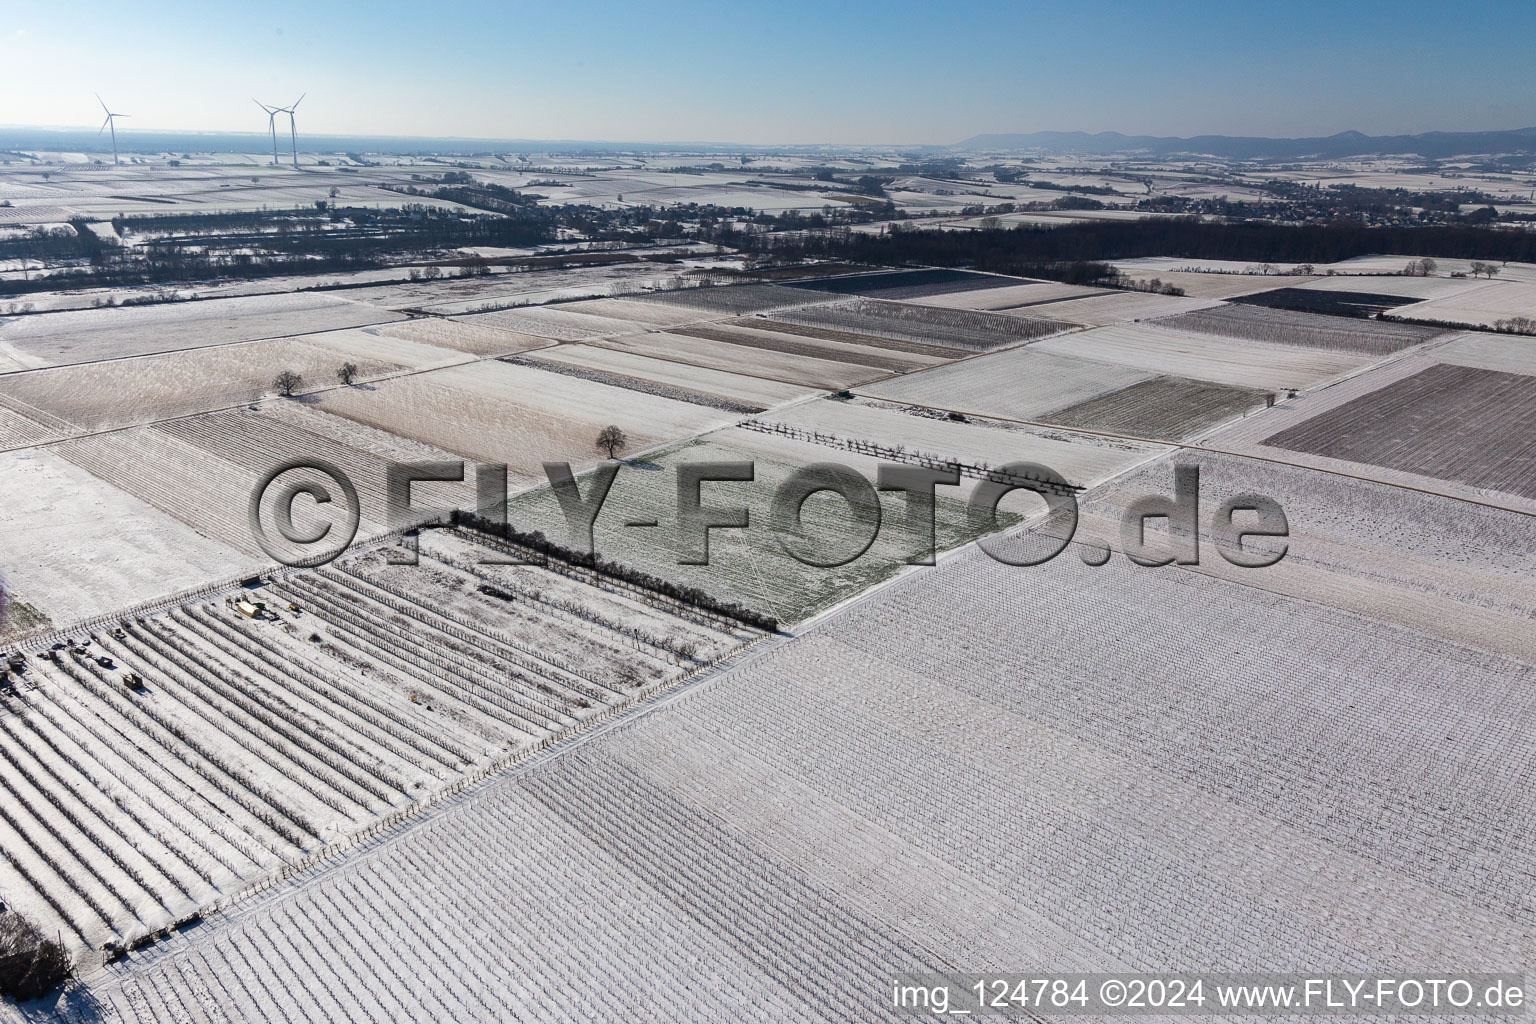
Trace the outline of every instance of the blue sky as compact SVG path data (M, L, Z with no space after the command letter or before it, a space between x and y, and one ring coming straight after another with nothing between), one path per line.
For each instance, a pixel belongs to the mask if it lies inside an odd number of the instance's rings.
M266 120L250 99L287 103L309 91L298 117L301 131L391 135L770 143L949 143L985 131L1118 130L1134 134L1314 135L1354 128L1372 134L1536 126L1536 5L1527 0L1460 7L1438 2L1155 3L1137 7L1090 4L857 2L561 3L257 3L234 5L180 2L29 4L0 0L0 125L97 125L95 89L132 118L124 128L263 131Z

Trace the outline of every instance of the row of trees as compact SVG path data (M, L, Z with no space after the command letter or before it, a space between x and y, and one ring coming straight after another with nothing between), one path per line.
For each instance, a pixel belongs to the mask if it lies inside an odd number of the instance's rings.
M491 537L516 544L544 557L552 558L620 580L669 598L745 624L769 633L778 632L778 620L737 603L723 601L697 588L680 585L627 565L611 561L597 554L574 550L549 540L542 532L523 533L505 523L462 510L454 510L451 519L452 525L470 528Z
M1282 264L1329 263L1385 252L1465 258L1480 262L1473 272L1486 275L1496 261L1536 262L1536 232L1496 231L1461 225L1367 227L1358 223L1305 224L1203 222L1194 219L1157 217L1134 221L1103 221L1044 228L1028 226L971 231L899 231L871 234L835 230L797 232L792 235L720 231L714 241L750 250L769 252L777 258L828 257L879 265L961 266L999 273L1023 274L1041 266L1108 261L1153 256Z

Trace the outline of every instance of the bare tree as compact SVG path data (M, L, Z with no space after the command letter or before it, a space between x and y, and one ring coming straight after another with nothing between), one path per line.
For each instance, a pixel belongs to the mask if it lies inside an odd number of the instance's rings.
M350 386L354 383L355 378L358 373L358 368L355 363L348 361L341 365L337 372L337 376L339 380L343 385Z
M73 971L72 958L62 942L46 938L35 925L13 912L0 915L0 994L24 1000L43 995L65 980Z
M1438 268L1437 261L1429 257L1425 257L1419 261L1422 274L1425 276L1433 275Z
M273 383L283 396L291 397L296 389L302 385L303 381L302 375L292 370L284 370L275 377Z
M595 441L595 447L600 451L604 451L609 459L615 458L618 451L628 444L628 438L618 426L610 425L602 428Z

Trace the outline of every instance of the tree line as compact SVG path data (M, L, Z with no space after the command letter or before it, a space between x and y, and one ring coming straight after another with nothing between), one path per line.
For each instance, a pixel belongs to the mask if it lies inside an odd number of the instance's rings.
M1140 220L1080 223L1054 227L1023 226L962 232L902 230L870 235L845 231L808 231L789 234L731 232L718 234L714 241L772 254L776 259L835 258L877 265L914 264L955 267L1026 276L1045 267L1159 256L1195 259L1292 263L1329 263L1372 254L1393 253L1500 261L1536 262L1536 232L1492 230L1456 225L1368 227L1349 223L1319 224L1232 223L1206 222L1185 218L1152 218Z

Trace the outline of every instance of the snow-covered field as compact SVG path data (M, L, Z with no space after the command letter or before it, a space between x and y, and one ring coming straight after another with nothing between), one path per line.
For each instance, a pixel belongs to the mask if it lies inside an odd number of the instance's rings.
M1201 502L1207 508L1239 493L1260 493L1275 499L1286 512L1289 532L1286 558L1260 572L1232 568L1210 550L1213 539L1206 524L1201 524L1203 554L1199 572L1381 620L1455 644L1467 644L1528 662L1536 658L1536 636L1525 626L1536 611L1536 540L1527 515L1340 473L1279 463L1272 449L1264 460L1200 452L1182 452L1147 464L1114 480L1084 500L1079 531L1115 538L1119 516L1128 503L1145 493L1167 492L1176 462L1201 468ZM1251 539L1244 545L1273 551L1279 542Z
M1480 278L1452 278L1445 276L1392 276L1382 275L1367 277L1355 275L1312 279L1299 286L1306 290L1350 292L1402 296L1407 303L1455 295L1479 288L1486 283Z
M767 407L812 394L812 389L737 373L732 373L604 348L567 344L540 352L533 358L614 373L716 395L739 402Z
M292 574L240 595L276 611L270 619L247 619L226 599L207 599L97 632L83 649L33 653L19 689L0 694L0 755L8 764L0 813L0 892L49 932L61 928L76 949L130 944L383 822L395 821L448 790L728 653L753 635L751 630L630 587L593 585L574 567L483 567L477 562L493 552L464 535L432 536L417 567L390 566L382 549L353 555L324 570Z
M0 349L30 368L78 363L364 326L403 318L399 314L322 294L282 294L206 300L117 309L65 311L20 317L0 323Z
M1193 298L1127 291L1119 291L1103 295L1071 299L1017 308L1018 315L1049 317L1094 326L1102 326L1130 321L1164 317L1217 305L1217 300L1208 298Z
M496 356L516 353L549 346L553 343L550 339L521 334L478 323L470 323L442 317L424 317L416 319L394 322L367 329L380 335L463 352L478 356Z
M282 370L297 372L304 378L300 391L338 385L338 367L349 362L355 365L359 384L404 370L452 364L469 358L457 352L375 334L366 328L291 338L225 345L189 351L63 366L0 377L0 402L18 402L69 423L83 432L118 427L249 403L278 392L272 380ZM135 396L130 403L103 401L114 392Z
M1162 319L1156 325L1170 330L1206 333L1246 342L1250 341L1355 354L1363 358L1385 356L1435 339L1441 333L1437 328L1334 316L1236 303L1224 303L1216 306Z
M886 1020L889 972L1047 963L1078 971L1281 970L1324 961L1346 971L1407 972L1424 963L1497 964L1528 973L1533 951L1519 900L1532 840L1503 824L1534 809L1526 779L1531 666L1456 644L1429 642L1398 626L1181 569L1147 570L1117 560L1095 570L1068 556L1036 569L1009 568L973 551L912 576L625 725L528 764L355 858L313 873L95 980L82 997L101 1020L234 1020L323 1013L335 1020L508 1018Z
M485 325L495 329L561 341L581 341L599 337L634 333L645 328L630 321L581 312L578 304L561 304L464 315L457 318L460 322L471 325Z
M1047 352L1033 345L983 355L887 379L859 387L860 394L969 413L1032 420L1040 415L1149 378L1149 373L1114 364Z
M1517 317L1536 318L1536 277L1526 280L1504 280L1484 281L1480 287L1472 287L1443 296L1393 309L1393 315L1419 319L1477 326L1492 326L1499 320Z
M380 382L372 390L352 389L329 391L321 395L314 408L422 442L476 461L506 463L515 477L530 482L543 479L542 462L551 461L588 465L599 459L593 440L605 425L618 425L629 436L631 449L638 451L658 443L724 425L734 418L726 412L495 360Z
M1163 283L1183 289L1187 297L1196 298L1221 299L1279 288L1299 286L1315 280L1307 276L1277 275L1261 275L1237 273L1205 273L1172 271L1155 267L1144 269L1117 261L1116 265L1134 280L1148 282L1155 278ZM1346 290L1370 291L1365 282L1355 281L1355 287ZM1184 265L1174 260L1174 266Z
M890 372L869 365L726 342L720 340L667 333L645 333L601 340L596 344L600 347L702 367L760 377L775 381L826 389L840 389L886 376Z
M1317 267L1320 273L1331 269L1340 274L1399 274L1416 256L1383 254L1355 258ZM1500 265L1499 279L1527 282L1536 281L1536 264L1508 263ZM1458 272L1471 274L1471 259L1437 258L1437 275L1445 276Z
M776 488L799 469L830 461L849 468L873 483L883 458L846 447L751 429L730 428L650 454L621 468L595 525L595 548L606 557L774 616L786 624L799 623L907 569L906 558L923 545L904 528L905 503L900 494L882 494L880 523L866 520L839 497L821 494L804 504L803 533L828 554L852 558L844 564L824 568L794 559L771 526L770 507ZM702 462L747 462L753 465L753 481L703 485L703 503L747 508L750 528L711 531L708 565L683 564L689 539L679 527L676 466ZM964 503L978 480L964 476L959 487L938 489L935 538L940 551L957 547L976 535ZM566 521L550 491L544 488L515 497L510 519L521 530L537 529L556 539L567 536ZM1006 506L1000 513L1003 527L1018 520ZM657 524L631 528L630 522Z
M334 276L352 287L298 294L304 277L180 286L209 298L133 308L81 308L148 289L38 293L39 313L0 316L0 550L27 671L0 678L0 909L20 912L81 954L81 979L55 1006L67 1020L880 1020L891 970L1496 969L1531 972L1536 670L1536 347L1530 339L1228 304L1222 298L1285 287L1399 296L1396 314L1471 324L1536 313L1536 266L1508 265L1497 279L1400 275L1408 257L1385 255L1311 269L1165 257L1120 262L1122 272L1187 288L1184 298L935 269L767 268L761 283L683 288L754 261L704 241L619 255L636 262L409 281L403 267ZM303 206L402 202L396 186L449 166L401 156L346 172L262 167L263 154L188 158L184 167L90 166L0 170L0 233L48 217ZM594 533L599 554L667 582L574 566L481 565L485 555L533 552L443 527L416 530L421 564L402 567L383 488L389 461L462 459L511 465L513 527L574 543L542 462L598 463L597 431L613 423L630 436ZM854 178L882 160L805 150L745 160L695 153L680 174L648 154L480 156L476 177L545 194L544 204L725 203L759 210L845 208L821 168ZM253 484L268 468L297 455L336 463L358 485L360 544L323 570L276 569L245 519ZM1107 566L1075 546L1047 566L1007 567L969 543L1041 512L1038 496L1015 492L989 527L966 507L984 477L1020 460L1052 467L1081 488L1078 541L1112 548ZM922 545L903 494L879 493L878 514L818 492L784 533L769 518L776 489L801 467L835 462L871 481L889 463L960 468L961 485L937 488L937 568L908 563ZM1123 557L1122 511L1140 496L1171 493L1175 463L1201 467L1201 564L1143 569ZM1261 195L1255 170L1191 184L1191 165L1004 157L1039 180L1118 189L1111 206L1148 194ZM889 187L904 228L982 229L978 206L1061 195L990 180L983 195L932 170L904 170ZM1258 493L1277 499L1291 522L1287 559L1265 570L1238 569L1217 555L1208 516L1227 496ZM707 565L685 564L678 466L750 461L754 479L706 483L704 506L747 509L748 527L712 530ZM1142 216L1110 210L1013 212L1006 226ZM471 507L473 483L417 488L416 506ZM1410 181L1396 170L1346 162L1326 172L1343 182ZM776 618L786 632L770 639L723 607L682 587ZM283 368L306 378L293 399L271 394ZM823 567L791 556L796 543L845 560ZM248 619L228 598L263 600L275 617ZM158 941L103 968L103 953L152 937ZM42 1019L47 1008L3 1006L0 1019ZM335 381L342 361L358 365L356 387ZM2 266L3 281L48 270Z
M102 480L48 450L0 454L0 477L5 480L7 494L25 499L0 501L0 532L5 538L3 567L16 596L62 625L200 585L212 579L233 577L253 565L253 559L228 545L200 534L154 506Z
M923 297L919 302L923 305L948 308L1000 311L1046 303L1058 300L1104 294L1104 290L1043 281L1030 283L961 291Z
M1361 356L1302 347L1236 339L1191 331L1179 331L1148 322L1104 327L1038 342L1033 347L1042 351L1107 362L1157 374L1169 374L1233 385L1271 390L1300 389L1316 385L1356 369L1368 361Z
M913 413L884 402L823 400L801 403L757 418L762 422L781 424L838 438L869 442L970 465L998 467L1015 462L1030 462L1050 467L1075 486L1086 487L1102 482L1162 450L1155 446L1082 435L1069 431L1000 423L961 423Z
M984 351L1046 336L1073 326L1051 318L1048 312L1035 313L1035 309L1048 310L1050 306L1026 307L1026 311L1014 316L1005 316L978 310L944 308L866 298L853 298L826 305L774 312L770 319L808 327L952 349L962 352Z

